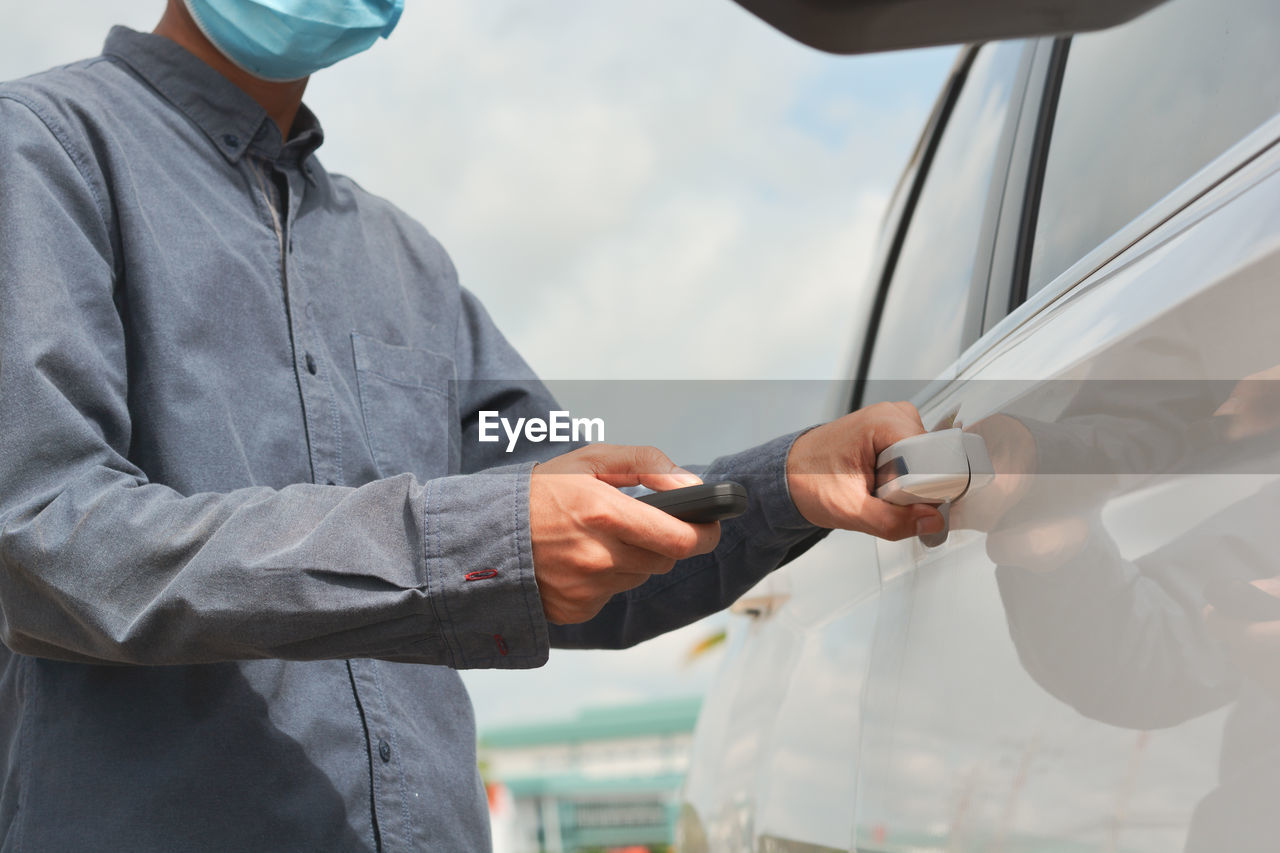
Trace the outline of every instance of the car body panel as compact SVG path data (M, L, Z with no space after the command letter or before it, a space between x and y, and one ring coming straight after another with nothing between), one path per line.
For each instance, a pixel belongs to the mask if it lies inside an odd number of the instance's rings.
M715 690L701 714L695 738L716 760L692 765L685 787L681 850L692 853L700 849L731 850L756 849L760 838L771 838L770 849L789 850L792 840L819 848L844 849L853 830L851 803L855 800L861 697L870 662L878 583L873 541L857 534L836 532L832 548L819 548L767 579L743 599L770 597L781 602L772 613L740 617L718 683L728 688Z
M1212 711L1158 732L1092 721L1040 687L1024 668L1007 626L1008 596L1002 597L982 533L961 529L940 549L926 549L916 541L879 544L886 599L914 573L908 609L897 621L910 626L909 636L877 640L878 651L900 642L901 667L870 687L863 745L862 846L878 850L1021 850L1068 849L1178 850L1199 800L1215 788L1225 710ZM1280 337L1269 331L1280 314L1280 243L1272 223L1280 220L1280 158L1270 157L1216 192L1199 205L1209 213L1193 208L1040 313L998 346L924 412L927 421L964 396L955 421L963 427L1004 411L1061 425L1073 391L1105 382L1170 382L1169 395L1157 391L1147 403L1153 407L1169 401L1191 375L1214 381L1208 387L1223 388L1267 365L1280 364ZM1101 512L1120 552L1134 559L1175 542L1188 530L1215 526L1214 516L1274 484L1275 472L1249 473L1258 459L1229 452L1214 473L1195 470L1195 459L1173 459L1164 468L1193 467L1190 474L1162 474L1139 470L1121 491L1098 496L1085 509ZM1222 850L1249 849L1250 840L1225 836ZM1058 393L1035 395L1049 376L1062 383ZM1034 511L1046 519L1056 509L1052 499ZM953 523L964 524L964 501L953 510ZM903 845L894 844L895 830L905 830ZM931 841L921 837L925 827L935 828ZM1074 477L1059 470L1048 477Z
M688 790L690 850L1007 851L1233 851L1274 850L1280 829L1280 749L1272 730L1280 711L1280 637L1225 617L1207 599L1212 582L1280 578L1280 555L1270 540L1280 500L1280 172L1280 116L1244 136L1010 312L1000 308L1015 290L1028 201L1043 111L1037 81L1050 80L1060 44L1046 38L1029 51L1023 71L1030 82L1009 134L1010 162L989 196L999 212L973 286L985 289L982 326L953 363L938 371L916 398L927 428L958 426L985 436L997 473L996 486L964 497L952 510L950 535L940 548L839 533L766 582L788 592L777 610L734 625L727 664L711 695L741 692L740 678L753 679L757 705L700 726ZM909 223L921 168L928 170L931 142L925 141L895 197L894 209ZM903 227L893 215L883 238L876 278L891 287ZM723 759L746 741L755 749L740 766ZM857 399L875 398L874 383L860 382ZM732 810L738 834L719 831ZM726 782L741 794L728 808ZM945 91L934 124L954 97Z

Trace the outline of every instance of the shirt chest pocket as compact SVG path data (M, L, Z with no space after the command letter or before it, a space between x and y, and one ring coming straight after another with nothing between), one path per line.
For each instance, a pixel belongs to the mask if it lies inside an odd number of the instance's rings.
M353 332L352 341L359 396L366 435L375 464L382 478L410 472L421 481L458 473L460 468L460 431L456 394L455 369L452 358L427 350L390 344Z

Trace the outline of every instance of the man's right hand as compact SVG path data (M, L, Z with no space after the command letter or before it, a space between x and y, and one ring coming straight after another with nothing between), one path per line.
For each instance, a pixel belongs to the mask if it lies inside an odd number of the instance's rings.
M653 447L590 445L534 467L530 489L530 512L534 570L546 618L557 625L584 622L595 616L613 595L637 587L656 574L668 573L678 560L715 550L720 534L719 524L689 524L624 494L617 487L639 485L659 491L699 484L700 478L676 466L665 454Z

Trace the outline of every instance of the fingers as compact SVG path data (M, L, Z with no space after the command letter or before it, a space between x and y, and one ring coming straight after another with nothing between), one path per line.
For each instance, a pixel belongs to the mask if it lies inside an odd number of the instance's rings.
M720 529L719 523L693 524L679 520L663 511L613 490L608 500L610 512L607 519L602 519L611 533L624 543L676 560L712 552L719 543Z
M579 552L578 571L570 578L553 587L544 583L541 588L544 610L549 620L557 624L573 624L587 621L595 617L613 596L641 586L653 576L668 573L677 561L619 542L607 543L595 543L596 548L585 548Z
M945 525L945 521L936 507L923 504L901 507L873 498L866 502L859 517L864 531L880 538L892 541L941 532Z
M645 578L657 574L667 574L674 566L677 560L616 540L599 540L583 547L580 555L579 564L584 573L591 577L592 584L603 589L607 596L631 588L638 584L631 582L636 578Z
M662 491L701 484L700 478L675 464L667 455L657 448L648 446L627 446L597 445L581 450L591 473L602 481L616 487L641 485L656 491Z
M669 558L651 551L621 542L610 547L612 559L611 564L605 569L614 585L612 592L620 592L633 588L654 575L662 575L671 571L677 562L676 558Z
M649 519L627 519L627 525L618 529L619 540L629 545L646 550L673 560L681 560L714 551L719 542L721 531L719 523L693 524L676 520L658 510L652 510L665 516L671 522L651 523Z
M601 490L602 505L594 521L601 529L613 533L620 541L677 560L712 551L719 543L720 524L692 524L681 521L660 510L637 501L612 489ZM591 474L603 484L614 487L641 485L659 492L702 483L697 476L675 465L666 454L654 447L595 445L578 451L580 471Z

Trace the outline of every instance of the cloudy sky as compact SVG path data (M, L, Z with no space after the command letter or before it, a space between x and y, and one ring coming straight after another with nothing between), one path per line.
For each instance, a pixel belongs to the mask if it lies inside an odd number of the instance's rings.
M412 0L391 40L314 78L307 99L327 129L321 158L331 170L345 172L421 220L449 248L466 286L477 293L518 348L543 376L554 379L827 379L846 375L865 296L865 269L885 202L954 55L950 48L847 59L827 56L788 41L727 0ZM709 626L699 625L623 653L559 653L545 669L530 673L479 673L468 676L482 725L570 712L581 705L693 693L705 687L716 661L685 668L682 654ZM7 6L0 32L0 80L97 53L111 23L150 29L163 0L48 0Z

